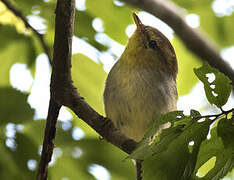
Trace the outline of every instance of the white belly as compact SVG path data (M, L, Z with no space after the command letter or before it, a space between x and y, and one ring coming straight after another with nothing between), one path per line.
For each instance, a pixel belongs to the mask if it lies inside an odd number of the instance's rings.
M149 71L140 71L135 72L134 71L130 72L119 72L118 78L123 78L121 81L117 79L108 77L104 94L104 100L107 117L111 119L120 130L127 136L137 141L140 141L144 134L151 124L159 115L176 109L176 102L177 98L176 85L175 79L168 77L163 76L157 72L149 73Z

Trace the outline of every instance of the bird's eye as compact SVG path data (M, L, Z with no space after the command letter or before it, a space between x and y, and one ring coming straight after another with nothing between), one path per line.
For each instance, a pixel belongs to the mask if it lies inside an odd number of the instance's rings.
M148 46L149 44L149 47L155 50L158 49L158 45L157 45L156 41L152 40L150 40Z

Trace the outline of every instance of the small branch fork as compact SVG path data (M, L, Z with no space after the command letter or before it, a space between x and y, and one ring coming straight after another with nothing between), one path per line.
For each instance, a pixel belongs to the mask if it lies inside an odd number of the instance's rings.
M42 34L41 34L34 28L29 24L27 20L18 9L15 8L11 3L6 0L1 0L10 11L16 16L22 20L27 28L31 29L38 38L39 39L41 44L44 51L48 57L50 63L51 65L52 61L50 50L48 46L44 40L44 38Z

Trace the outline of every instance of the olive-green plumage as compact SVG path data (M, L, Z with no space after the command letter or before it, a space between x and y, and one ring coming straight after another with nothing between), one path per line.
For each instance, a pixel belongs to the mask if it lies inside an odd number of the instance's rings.
M104 92L104 101L106 114L123 133L127 136L137 141L140 141L147 129L151 124L159 115L176 109L177 95L176 83L177 69L177 62L174 50L168 39L163 34L153 27L143 25L135 14L133 15L137 26L136 30L129 40L125 50L117 62L113 67L108 75Z

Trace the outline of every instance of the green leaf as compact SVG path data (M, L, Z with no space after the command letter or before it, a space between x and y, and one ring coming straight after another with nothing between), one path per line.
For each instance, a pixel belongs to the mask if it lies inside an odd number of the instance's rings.
M86 56L81 54L74 54L72 58L72 65L73 63L72 70L72 75L74 82L75 86L79 88L79 92L94 109L98 112L102 114L103 114L104 111L103 106L102 95L103 93L106 76L106 72L103 70L103 66L100 64L96 63L90 59Z
M25 122L33 119L34 111L34 110L30 108L29 104L27 102L28 95L20 92L12 88L8 87L5 88L0 88L0 100L1 98L0 105L0 115L1 113L0 119L1 125L11 122L16 124Z
M185 0L172 0L182 8L186 9L187 14L197 14L199 17L200 26L199 28L206 32L206 36L207 35L211 38L218 43L218 45L223 47L232 46L234 42L234 34L232 30L234 27L233 21L234 19L234 13L224 16L220 17L216 15L214 11L213 4L216 1L210 0L203 1ZM227 9L231 7L227 7L227 8L226 12L230 11Z
M192 109L191 111L190 109L190 113L193 118L197 117L201 117L201 116L200 112Z
M201 65L201 61L198 60L200 59L193 54L192 54L179 38L175 35L171 42L175 50L178 62L178 70L179 68L177 79L177 87L179 96L185 95L189 93L194 86L198 81L198 80L196 77L193 72L193 68L196 67L200 67Z
M33 8L37 8L36 7L38 8L40 5L47 4L41 0L40 1L36 0L26 0L22 1L14 0L10 0L10 1L14 7L18 7L16 8L22 12L24 16L31 15L32 13Z
M152 139L152 137L154 137L156 133L161 133L163 125L169 122L171 123L176 121L177 117L180 116L184 117L183 112L181 111L172 111L174 112L170 112L164 115L162 115L154 121L151 127L145 134L143 138L138 145L138 147L130 154L129 158L134 159L144 159L147 154L145 152L151 151L149 144L149 143ZM174 138L173 134L172 132L172 135Z
M223 144L221 139L217 134L217 127L216 127L211 130L211 138L204 141L201 146L200 149L198 156L198 160L196 164L196 166L193 173L192 180L196 179L211 180L218 180L225 176L225 175L233 169L234 165L234 150L233 146L231 147L226 148ZM215 158L215 163L213 168L211 164L207 163L211 158ZM197 172L200 177L201 178L196 177Z
M164 146L168 146L167 149L162 152L154 151L161 145L160 141L169 137L161 137L158 143L154 144L154 149L152 155L147 157L143 162L143 177L147 180L153 179L162 180L174 179L177 180L187 180L191 175L195 166L197 159L197 155L199 151L200 146L203 140L206 139L211 121L206 120L206 121L199 123L193 120L193 123L189 124L177 134L179 135L173 139L169 142L164 140ZM170 128L163 131L172 131L174 128ZM193 146L188 144L193 141Z
M49 179L57 180L66 177L70 179L95 179L88 171L89 166L93 164L98 164L106 168L111 175L111 179L116 180L120 180L131 179L135 173L135 169L134 164L130 161L122 161L127 154L123 152L118 149L118 148L107 142L99 139L96 137L85 136L80 140L74 140L72 136L72 129L76 126L72 126L71 129L65 131L61 128L62 122L58 121L57 125L57 129L55 143L55 148L57 148L57 154L55 149L54 153L56 157L56 161L53 165L49 167ZM31 121L25 124L24 125L23 133L30 139L25 139L25 142L30 141L35 142L38 146L42 143L43 131L46 121L44 120L37 120L35 121ZM77 149L81 153L77 155ZM76 119L71 121L77 121ZM80 119L78 123L80 123ZM121 164L121 168L119 168Z
M23 179L25 180L29 180L33 179L36 175L36 171L35 170L33 171L28 168L28 160L32 159L37 161L38 163L39 158L38 151L38 147L30 138L30 136L26 136L25 134L16 131L15 137L11 139L14 140L15 144L15 149L11 149L5 145L6 140L7 140L5 136L0 136L2 137L0 141L0 152L1 156L0 161L0 178L3 179L14 179L19 180Z
M103 69L102 65L94 62L86 56L81 54L76 54L72 56L72 75L74 83L74 84L78 89L81 96L84 97L87 102L98 112L102 114L104 114L104 108L102 98L106 76L106 72ZM78 126L82 128L84 130L90 135L97 135L97 133L81 120L77 120L79 121L76 121ZM73 116L76 117L76 115Z
M9 154L7 149L4 147L4 143L1 142L0 147L0 152L1 156L0 163L0 179L6 179L6 178L11 180L12 179L17 180L21 180L22 178L20 176L21 172L19 168L18 166L17 168L17 164L15 164L14 160L11 155L12 154Z
M74 30L74 35L85 40L85 41L101 51L103 51L107 49L107 47L100 43L96 41L95 36L97 32L95 30L92 25L92 22L95 17L90 12L86 11L81 11L75 10ZM55 25L54 20L55 16L54 11L56 7L56 1L50 1L46 3L45 3L38 7L40 11L39 15L46 20L45 24L48 26L46 30L45 37L48 43L52 50L54 40L53 37L54 37Z
M221 137L225 148L227 148L232 147L234 150L234 140L233 142L234 138L234 117L233 117L230 119L224 118L219 121L218 126L217 132L219 137Z
M79 36L77 37L85 39L88 43L92 45L96 48L101 51L103 51L107 49L107 47L102 44L101 44L95 40L95 36L97 32L94 29L92 25L92 22L94 18L91 14L86 11L76 11L75 18L75 22L74 27L75 25L74 31L74 35Z
M34 47L33 40L28 36L22 35L24 34L19 34L13 26L5 25L4 26L0 24L0 34L1 38L0 45L0 57L1 61L0 72L0 86L8 86L9 84L9 71L11 67L14 63L19 62L24 63L30 66L34 63L36 55Z
M114 1L106 0L97 1L91 0L86 0L86 3L87 11L94 16L102 19L104 23L104 33L105 33L115 40L122 44L126 44L128 38L125 32L126 27L131 23L133 23L132 13L132 9L126 5L121 7L117 6L112 2Z
M194 71L198 78L203 82L206 95L207 98L210 103L210 104L214 104L218 107L220 108L224 105L225 105L230 95L232 87L231 84L231 80L226 76L222 73L220 72L216 69L212 67L206 62L204 62L203 66L197 69L194 69ZM215 76L215 80L211 82L210 83L207 75L213 75Z

